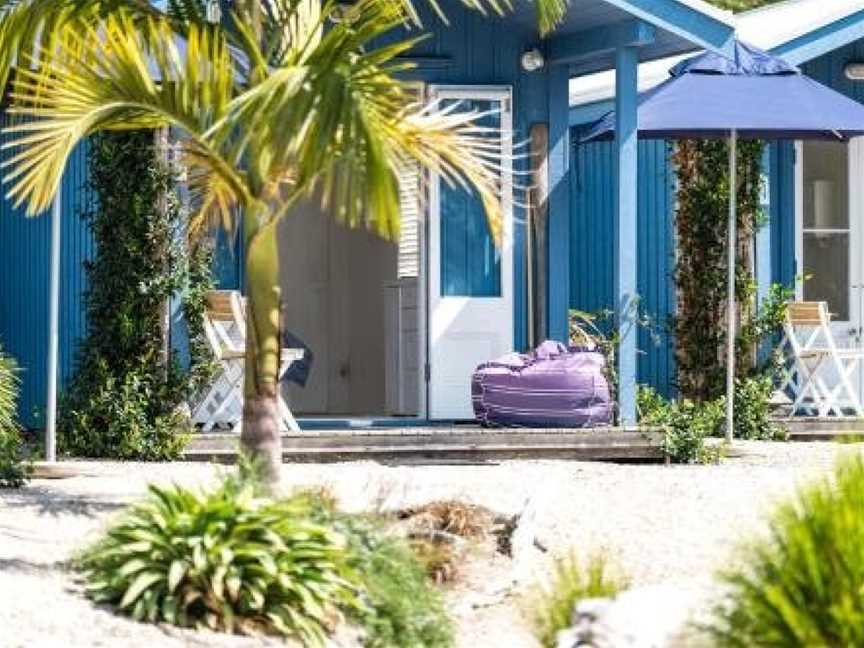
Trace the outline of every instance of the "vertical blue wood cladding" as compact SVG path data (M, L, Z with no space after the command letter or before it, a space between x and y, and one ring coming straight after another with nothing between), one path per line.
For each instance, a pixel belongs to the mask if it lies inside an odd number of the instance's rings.
M441 234L440 274L442 296L496 297L501 295L501 269L500 256L492 236L484 210L482 202L476 192L469 192L460 187L442 183L440 224ZM489 114L482 120L485 127L500 129L501 123L500 117L501 101L465 101L449 100L444 105L464 104L464 109Z
M668 329L669 321L675 310L675 297L673 281L674 255L673 172L668 162L669 146L664 141L640 141L639 147L638 236L638 288L643 312L654 320L653 331L641 328L638 339L639 357L638 376L641 383L650 384L666 395L673 395L675 374L673 341ZM614 268L614 220L615 216L614 147L611 142L574 145L571 166L571 221L570 244L571 253L570 306L583 311L613 310L615 303Z
M793 142L775 142L770 145L770 195L769 224L771 231L771 254L772 282L789 286L793 284L797 271L795 236L795 150Z
M50 242L50 214L44 214L34 218L25 218L23 208L16 209L5 197L0 203L0 343L22 366L22 390L19 414L24 425L33 427L42 425L46 385L48 323L48 285ZM93 255L92 237L81 216L90 198L87 189L87 143L74 150L63 179L60 305L60 388L68 380L74 369L78 341L85 331L85 319L83 295L86 285L86 276L82 263ZM8 159L13 152L7 150L0 152L0 159ZM0 140L9 140L5 134Z

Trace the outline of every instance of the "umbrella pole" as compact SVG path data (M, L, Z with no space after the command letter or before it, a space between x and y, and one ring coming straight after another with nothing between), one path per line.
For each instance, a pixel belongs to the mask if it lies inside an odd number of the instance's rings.
M729 144L729 219L728 223L727 310L727 361L726 390L726 442L731 443L734 437L734 412L735 366L736 319L736 255L737 239L736 235L737 213L737 131L732 129Z

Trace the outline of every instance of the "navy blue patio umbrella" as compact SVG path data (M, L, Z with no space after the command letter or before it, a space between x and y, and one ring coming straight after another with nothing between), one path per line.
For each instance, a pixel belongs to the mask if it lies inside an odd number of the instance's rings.
M739 137L770 140L787 139L809 139L847 140L851 137L864 135L864 106L817 82L781 59L744 43L737 42L732 60L710 51L685 60L670 69L671 78L639 97L637 135L643 139L730 139L730 197L736 196L737 141ZM735 276L736 203L731 199L728 232L728 313L726 433L728 441L732 442L734 409ZM609 113L592 126L582 138L582 142L615 138L615 114Z

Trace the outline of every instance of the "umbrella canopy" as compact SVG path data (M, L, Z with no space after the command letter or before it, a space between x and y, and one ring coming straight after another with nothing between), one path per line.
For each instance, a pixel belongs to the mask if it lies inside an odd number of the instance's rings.
M730 137L729 157L730 197L736 197L737 137L760 139L843 139L864 134L864 106L815 81L781 59L744 43L736 42L731 60L713 53L705 53L683 61L670 70L671 78L639 98L637 124L638 137L646 139L712 139ZM727 240L727 323L726 436L729 443L733 440L734 414L736 315L735 280L736 203L730 200ZM616 115L609 112L582 137L582 142L614 138Z
M728 59L714 53L705 53L683 61L670 70L671 78L640 97L638 109L638 135L645 139L706 139L727 137L734 128L740 137L758 139L843 139L864 134L864 106L808 77L781 59L739 41L735 46L735 59ZM609 139L614 138L615 114L609 112L582 137L582 141Z

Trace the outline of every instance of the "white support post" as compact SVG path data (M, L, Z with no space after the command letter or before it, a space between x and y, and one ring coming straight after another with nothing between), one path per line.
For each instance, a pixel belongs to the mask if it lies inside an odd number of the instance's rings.
M45 461L50 462L56 462L56 424L59 336L59 299L61 232L61 219L62 189L58 187L52 206L49 295L49 331L47 369L46 419L45 436Z

